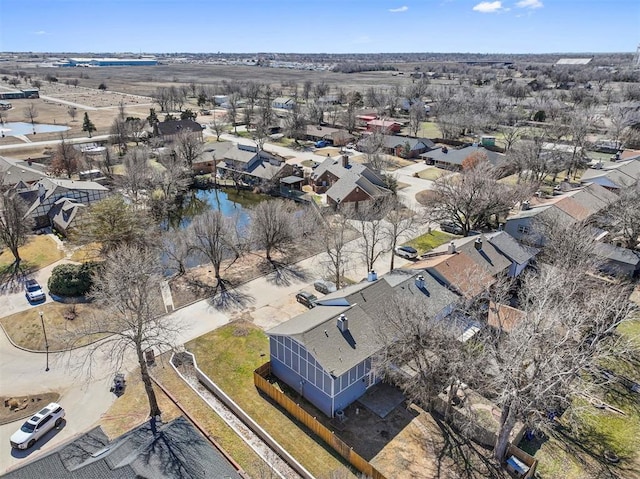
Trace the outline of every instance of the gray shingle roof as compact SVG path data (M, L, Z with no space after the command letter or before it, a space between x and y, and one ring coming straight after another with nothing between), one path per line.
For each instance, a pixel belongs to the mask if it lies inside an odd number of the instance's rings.
M149 422L140 426L110 442L99 427L92 430L87 433L39 458L1 476L8 479L31 479L35 478L70 479L137 479L141 477L149 478L204 479L209 477L239 479L240 475L221 453L212 446L186 419L180 417L166 424L161 424L155 427Z
M436 315L457 300L457 296L428 273L422 272L398 270L374 282L356 285L326 296L322 300L344 298L347 306L327 306L322 304L267 331L267 335L280 335L292 337L309 351L327 372L337 377L379 351L382 346L376 328L384 323L381 318L386 304L397 295L410 295L424 300L426 314ZM348 332L344 333L337 328L337 320L343 313L348 319ZM426 286L421 290L415 286L415 277L422 273Z
M594 251L597 256L621 263L637 266L640 261L640 253L631 250L606 243L597 243L595 246Z
M518 264L524 264L536 255L538 250L521 244L505 231L486 235L489 242L507 257Z
M423 158L428 158L438 162L446 162L450 164L461 166L464 160L471 155L475 153L482 153L486 155L489 162L495 165L504 159L504 155L499 154L480 146L469 146L459 149L447 148L446 153L441 149L435 149L419 155Z

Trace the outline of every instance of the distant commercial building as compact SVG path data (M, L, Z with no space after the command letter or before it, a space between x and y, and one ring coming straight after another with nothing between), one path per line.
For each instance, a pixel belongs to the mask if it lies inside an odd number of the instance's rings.
M143 58L70 58L64 61L56 63L58 66L65 67L98 67L121 66L154 66L158 64L158 60L154 58L145 57Z
M39 98L39 89L24 89L20 90L0 92L0 100L26 99L35 99Z

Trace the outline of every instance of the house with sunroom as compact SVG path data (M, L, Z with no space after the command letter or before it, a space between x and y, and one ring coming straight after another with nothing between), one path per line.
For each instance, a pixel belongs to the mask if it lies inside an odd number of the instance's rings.
M329 417L334 417L337 411L343 410L382 379L376 372L375 358L382 348L380 328L384 328L383 314L385 307L395 296L410 295L424 302L425 314L444 319L452 312L458 296L426 271L395 270L379 279L372 273L367 280L327 295L318 300L315 307L267 331L270 343L271 372Z

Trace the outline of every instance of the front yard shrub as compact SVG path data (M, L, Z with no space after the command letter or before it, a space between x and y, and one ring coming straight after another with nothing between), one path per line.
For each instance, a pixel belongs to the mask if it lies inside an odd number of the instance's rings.
M64 264L56 266L53 270L48 282L48 287L51 294L59 296L70 297L82 296L88 293L92 286L92 274L98 265L96 262L87 262L79 265L73 264Z

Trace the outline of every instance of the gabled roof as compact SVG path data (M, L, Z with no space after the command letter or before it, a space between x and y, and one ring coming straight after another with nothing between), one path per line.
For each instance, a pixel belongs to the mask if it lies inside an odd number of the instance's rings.
M192 120L171 120L157 123L156 125L158 132L162 135L173 135L185 131L198 132L202 132L202 125Z
M295 103L295 101L290 97L277 97L273 99L272 103L284 104L291 103Z
M531 259L537 254L538 250L520 243L508 233L502 231L500 232L487 234L486 236L489 242L507 257L517 264L524 264Z
M471 155L477 153L482 153L486 155L488 161L492 164L496 165L504 159L504 155L495 152L478 145L476 146L471 145L459 149L443 148L431 150L420 155L419 157L431 159L438 162L444 162L460 166L462 165L463 161Z
M457 239L452 241L455 246L457 251L465 253L474 263L486 269L492 276L508 269L511 265L511 260L503 254L483 235L476 235ZM433 250L432 252L447 251L449 246L445 244ZM478 242L480 249L475 248Z
M37 181L47 175L44 172L36 167L29 166L27 163L22 161L0 156L0 177L3 181L5 185L15 185L21 182L26 183L31 183Z
M269 336L289 336L305 347L328 373L338 377L353 367L378 352L382 346L377 329L385 323L379 320L386 304L395 296L410 295L424 300L426 314L435 316L457 300L457 296L429 274L423 273L424 281L424 288L420 289L415 285L415 279L419 272L408 270L396 270L373 282L363 282L335 292L322 298L320 303L314 308L298 316L267 331ZM337 321L341 314L346 315L348 322L348 332L342 333L337 326ZM332 306L322 304L322 300L330 300L343 304Z
M609 188L620 188L633 185L640 179L640 161L636 160L602 163L600 168L589 168L583 174L580 181L583 183L590 182L596 183Z
M640 253L629 249L616 246L611 244L598 242L595 246L594 253L599 257L625 264L636 266L640 263Z
M221 453L216 449L184 418L180 417L166 424L155 424L149 421L110 442L99 426L41 457L7 473L1 477L9 479L29 479L38 478L67 479L136 479L140 478L197 479L208 477L240 479L240 475Z
M448 286L469 298L472 298L487 290L496 280L487 269L475 263L472 258L462 251L457 253L431 257L424 260L418 261L413 263L409 268L416 269L423 269L433 274L444 281Z
M236 162L248 163L258 155L258 151L252 151L240 148L236 144L224 151L222 158L215 157L218 159L228 160Z
M415 138L405 137L393 135L384 135L383 140L385 148L395 148L399 146L404 147L407 143L411 150L421 149L424 147L428 148L432 148L436 147L434 142L427 138Z

